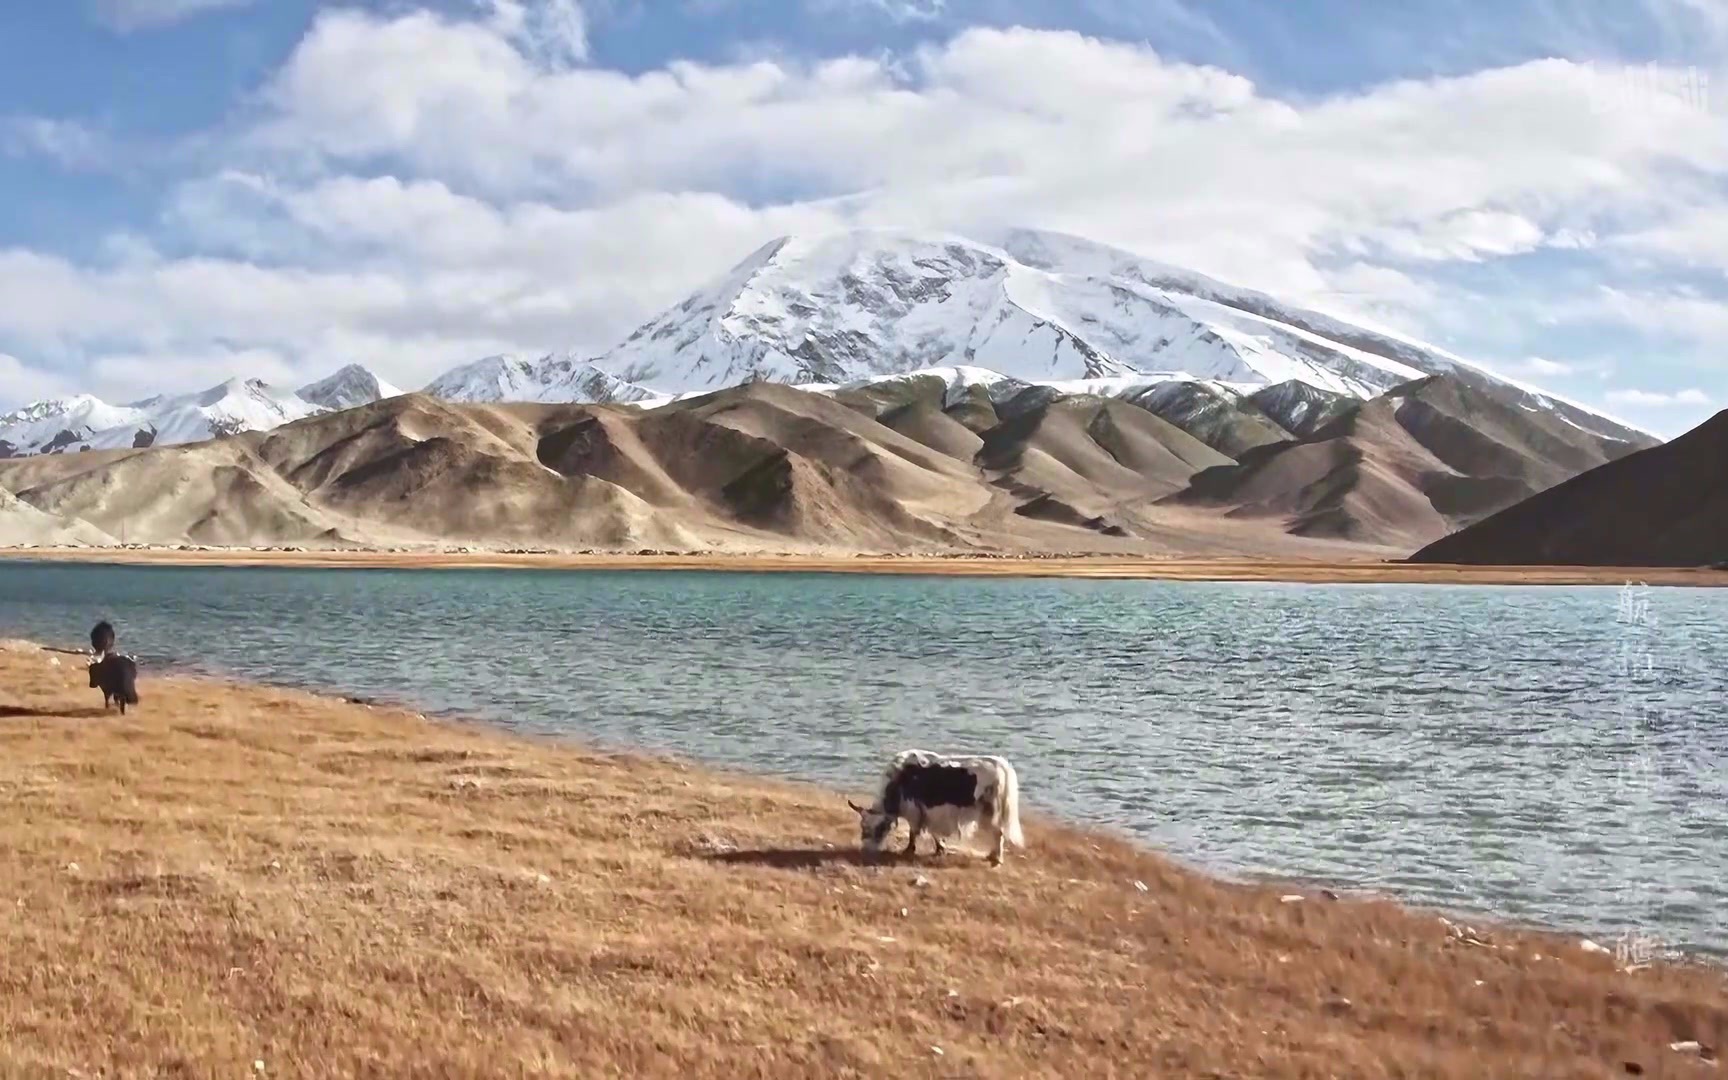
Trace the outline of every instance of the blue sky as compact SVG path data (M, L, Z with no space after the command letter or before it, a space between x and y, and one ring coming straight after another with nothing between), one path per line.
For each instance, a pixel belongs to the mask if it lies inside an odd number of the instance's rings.
M71 0L0 5L0 406L83 389L112 399L203 385L240 372L292 384L356 359L409 386L489 351L599 350L777 233L850 222L943 228L1014 223L1064 229L1413 334L1666 434L1686 429L1728 402L1728 0L1419 0L1373 5L1341 0L426 0Z

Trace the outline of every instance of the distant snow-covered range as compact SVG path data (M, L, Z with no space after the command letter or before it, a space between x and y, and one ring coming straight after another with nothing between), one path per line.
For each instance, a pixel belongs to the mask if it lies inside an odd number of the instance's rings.
M297 419L346 408L403 393L361 366L349 365L328 378L293 391L282 390L256 379L234 378L199 393L163 395L115 406L88 394L37 402L0 417L0 457L89 450L122 449L195 442L241 431L268 430Z
M1649 435L1614 418L1481 368L1434 346L1361 326L1090 241L1048 232L1009 230L989 241L888 230L855 230L784 238L762 247L712 284L655 317L603 355L492 356L451 369L422 388L431 396L458 402L610 402L650 408L758 378L829 392L927 372L954 386L993 385L992 396L1025 385L1131 399L1172 381L1204 384L1219 393L1242 394L1278 384L1299 384L1364 399L1428 375L1449 374L1509 395L1527 410L1553 413L1573 425L1613 439L1648 441ZM183 443L235 431L268 429L318 412L348 408L402 393L364 368L355 365L291 393L254 380L231 380L202 393L159 397L117 407L87 395L33 404L0 419L0 456Z
M534 361L511 355L496 355L454 368L429 383L423 391L431 396L454 402L479 403L507 401L542 402L639 403L671 399L667 394L641 386L570 355L547 355Z

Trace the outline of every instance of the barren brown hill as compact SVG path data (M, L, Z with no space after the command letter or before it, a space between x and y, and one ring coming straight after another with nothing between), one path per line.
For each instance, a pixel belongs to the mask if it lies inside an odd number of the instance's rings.
M1433 377L1402 386L1388 396L1397 402L1396 421L1423 447L1461 475L1478 478L1501 477L1523 483L1532 494L1612 460L1659 443L1652 438L1626 442L1589 432L1567 422L1558 413L1534 412L1505 397L1489 393L1469 382L1447 377Z
M1248 401L1284 430L1299 438L1312 436L1340 417L1354 411L1360 404L1359 399L1316 387L1298 380L1287 381L1259 388L1248 396Z
M1232 461L1172 424L1136 406L1115 400L1076 395L1037 404L1019 411L984 433L978 460L988 471L1063 496L1079 496L1091 489L1106 498L1138 497L1146 499L1178 490L1199 470Z
M976 431L935 402L919 401L897 407L882 415L881 423L931 448L958 460L973 460L984 445L984 441ZM995 426L996 421L993 409L984 430Z
M1638 445L1603 438L1545 414L1534 414L1457 379L1434 377L1414 382L1348 411L1302 439L1252 448L1235 464L1197 474L1189 488L1168 500L1176 504L1222 508L1231 516L1278 520L1293 534L1419 546L1531 496L1583 470L1635 451Z
M1469 527L1431 543L1411 557L1412 562L1475 564L1544 563L1586 566L1707 566L1728 564L1728 410L1671 442L1623 457L1572 478Z
M1000 422L1000 416L992 399L985 388L976 386L968 388L956 403L946 406L945 413L980 435Z
M1125 399L1180 428L1227 457L1234 458L1255 447L1291 440L1294 436L1264 412L1251 396L1205 383L1173 381L1130 395Z
M1026 815L1029 848L993 871L974 853L862 862L845 796L863 796L878 770L861 770L858 791L837 793L541 741L308 694L142 674L139 708L105 715L76 658L21 645L0 650L0 878L5 887L0 949L0 1074L23 1076L1205 1077L1589 1077L1706 1075L1728 1029L1728 991L1716 971L1660 964L1632 971L1564 936L1480 928L1472 933L1382 900L1219 883L1127 843Z
M1296 535L1318 535L1358 539L1389 539L1413 547L1447 530L1446 520L1423 489L1451 472L1410 437L1392 418L1393 407L1385 402L1375 402L1327 427L1309 440L1265 447L1245 454L1239 465L1202 472L1175 500L1184 504L1227 507L1231 515L1274 519Z
M941 412L875 418L823 394L759 382L652 410L596 405L456 405L415 394L277 427L186 446L34 457L0 462L0 485L30 507L142 545L406 547L458 544L493 548L844 551L1084 550L1140 554L1206 550L1341 556L1342 547L1294 543L1271 530L1232 529L1153 509L1148 496L1193 469L1180 454L1216 461L1213 452L1146 412L1117 402L1090 406L1069 431L1089 480L1053 458L1044 486L1016 485L978 460L985 441ZM1097 509L1048 513L1052 490ZM1116 505L1118 526L1094 527L1089 518ZM20 526L0 542L44 543ZM1038 423L1028 423L1027 446L1040 440Z
M471 546L491 549L845 552L998 552L1261 556L1318 559L1401 557L1434 538L1628 448L1445 379L1425 380L1373 402L1346 408L1329 396L1286 388L1261 400L1206 387L1137 401L1067 394L1044 387L960 387L926 376L830 395L772 383L752 383L648 410L622 405L456 405L415 393L254 433L183 446L49 455L0 461L0 484L21 506L0 514L0 544L24 545L115 538L132 544L344 548ZM1311 436L1289 437L1261 404L1303 429L1319 413L1337 416ZM1216 447L1242 448L1239 462Z
M754 385L652 413L607 406L456 406L414 394L277 428L186 447L23 459L0 467L0 481L38 508L126 527L133 542L234 544L313 543L385 544L439 541L566 546L697 548L729 543L747 548L779 545L916 546L949 540L948 521L968 518L993 498L968 467L812 393Z

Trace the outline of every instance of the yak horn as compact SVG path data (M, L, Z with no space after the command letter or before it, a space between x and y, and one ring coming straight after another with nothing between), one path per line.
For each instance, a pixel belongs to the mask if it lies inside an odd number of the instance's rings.
M849 797L847 800L847 805L858 814L862 815L867 812L866 808L858 806Z

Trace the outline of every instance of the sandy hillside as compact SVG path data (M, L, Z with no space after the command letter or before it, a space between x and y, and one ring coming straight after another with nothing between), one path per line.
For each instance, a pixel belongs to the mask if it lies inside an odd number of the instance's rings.
M5 488L0 487L0 543L16 546L61 546L112 545L116 543L114 538L86 522L69 519L44 512L20 500Z
M1397 557L1615 453L1609 442L1439 378L1355 406L1286 392L1246 398L1203 388L1131 402L1031 387L1004 399L935 379L912 379L834 396L757 382L647 411L621 405L456 405L416 393L255 433L182 446L0 460L0 484L29 506L141 545L384 547L459 544L499 549L844 552L866 551L1252 555L1296 559ZM44 542L9 515L0 517L0 545ZM1335 420L1309 433L1313 416L1335 413Z
M1116 841L1028 819L1029 847L997 872L966 854L862 865L842 795L583 750L292 692L161 678L144 671L140 706L120 719L84 683L80 658L11 645L0 651L0 951L0 1071L8 1075L211 1076L263 1075L1028 1076L1590 1077L1711 1075L1687 1039L1716 1050L1728 1026L1728 993L1719 974L1665 967L1626 971L1572 940L1480 929L1473 936L1390 904L1219 884Z
M1422 563L1502 564L1526 562L1613 566L1728 566L1728 410L1671 442L1639 452L1574 478L1427 547L1411 558Z

